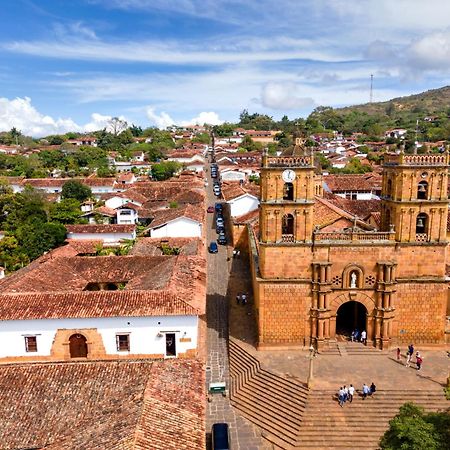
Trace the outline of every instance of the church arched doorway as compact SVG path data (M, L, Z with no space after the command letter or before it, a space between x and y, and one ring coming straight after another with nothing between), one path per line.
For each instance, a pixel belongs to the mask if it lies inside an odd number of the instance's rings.
M70 357L73 358L87 357L88 351L87 341L86 337L81 334L72 334L69 339L69 343Z
M367 315L368 313L366 307L362 303L355 301L349 301L342 304L337 311L336 322L336 335L340 335L349 338L353 330L358 330L360 334L362 330L367 330Z

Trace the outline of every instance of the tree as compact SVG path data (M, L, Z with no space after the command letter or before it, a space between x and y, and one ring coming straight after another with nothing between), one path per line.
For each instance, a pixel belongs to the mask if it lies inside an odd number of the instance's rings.
M129 128L130 131L134 137L138 137L142 136L143 132L142 128L139 126L135 126L137 125L132 124Z
M117 117L112 117L108 122L108 124L107 129L110 130L111 134L115 137L117 136L128 128L128 123L124 120Z
M165 161L160 163L152 165L152 176L154 180L160 181L165 180L170 178L181 168L180 164L174 161Z
M389 422L390 426L387 432L383 436L380 442L380 447L384 450L395 450L399 449L412 450L443 450L448 448L448 440L450 437L450 414L447 412L426 414L422 408L412 403L406 403L401 406L398 414Z
M263 145L259 142L254 142L250 136L246 135L243 139L240 145L240 147L250 152L253 151L258 151L262 149Z
M14 126L10 131L10 133L11 137L16 144L17 145L19 145L19 139L22 135L21 131L16 129Z
M80 203L77 199L71 198L66 198L57 203L51 203L49 210L49 217L50 221L58 222L64 224L74 224L80 222L81 214Z
M61 196L64 200L69 198L78 200L79 202L83 202L91 197L92 197L92 192L90 188L77 180L70 180L63 184Z

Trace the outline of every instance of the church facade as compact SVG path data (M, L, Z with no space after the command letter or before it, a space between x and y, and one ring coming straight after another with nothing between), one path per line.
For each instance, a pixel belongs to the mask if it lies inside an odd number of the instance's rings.
M317 187L313 155L301 149L301 142L297 141L297 151L291 156L272 157L267 155L263 157L261 172L261 199L258 230L249 230L250 261L252 272L259 348L283 348L314 345L319 351L354 329L366 330L368 345L383 349L412 342L416 344L444 344L449 287L446 275L448 198L447 194L449 154L407 155L403 153L385 155L381 204L381 230L375 230L358 221L328 230L316 225L315 214L317 210Z

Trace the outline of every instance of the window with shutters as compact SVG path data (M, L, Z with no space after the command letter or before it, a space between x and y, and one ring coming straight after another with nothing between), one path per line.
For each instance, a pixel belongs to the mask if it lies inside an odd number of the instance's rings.
M25 348L26 352L37 352L37 336L25 336Z
M116 334L116 341L117 351L130 351L130 335L128 334Z

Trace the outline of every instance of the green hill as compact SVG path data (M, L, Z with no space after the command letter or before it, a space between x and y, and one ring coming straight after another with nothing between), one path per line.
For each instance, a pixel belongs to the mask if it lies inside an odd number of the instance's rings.
M336 111L346 114L352 111L364 112L371 115L392 115L393 112L400 113L406 113L427 114L431 115L445 112L450 113L450 86L446 86L441 88L431 90L418 94L395 98L388 101L369 103L341 108L337 108Z

